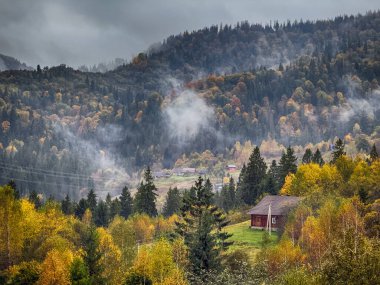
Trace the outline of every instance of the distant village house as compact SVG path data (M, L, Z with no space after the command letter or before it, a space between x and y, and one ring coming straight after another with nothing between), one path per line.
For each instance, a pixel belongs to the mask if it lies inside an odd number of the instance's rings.
M235 172L237 170L237 166L232 164L230 164L226 166L226 169L230 172Z

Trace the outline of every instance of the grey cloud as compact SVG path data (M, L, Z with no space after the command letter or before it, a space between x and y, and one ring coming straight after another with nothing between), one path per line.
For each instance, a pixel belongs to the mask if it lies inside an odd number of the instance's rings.
M358 1L354 0L320 1L284 0L241 0L237 1L227 0L211 0L207 1L195 0L190 1L180 0L141 0L137 1L127 0L59 0L55 1L47 0L0 0L0 53L16 57L20 60L34 66L38 64L49 66L64 63L77 67L83 64L91 65L104 61L110 61L117 57L128 58L146 49L153 43L161 41L169 35L181 33L186 30L190 31L214 24L234 24L239 21L247 20L253 23L267 23L272 20L331 18L340 14L363 13L367 11L380 8L377 0Z

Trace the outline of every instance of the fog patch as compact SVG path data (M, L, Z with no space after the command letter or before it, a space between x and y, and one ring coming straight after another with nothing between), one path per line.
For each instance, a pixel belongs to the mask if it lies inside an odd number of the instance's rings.
M99 198L104 199L109 192L113 197L120 194L122 188L129 183L130 177L125 167L121 166L120 162L116 160L116 156L110 148L106 146L101 146L99 142L95 140L86 140L75 134L67 127L57 124L53 124L55 134L62 138L66 149L73 153L81 160L83 160L89 164L90 172L89 178L93 180L95 191ZM116 142L122 138L122 134L118 133L122 129L112 125L109 125L98 129L97 132L98 137L101 136L106 143L106 145L112 142ZM82 196L86 193L81 193L80 196Z
M194 140L200 131L205 130L209 130L214 131L213 128L214 112L213 108L207 105L206 101L194 92L190 90L184 90L177 97L172 100L164 110L164 115L166 119L170 138L180 144L187 144Z

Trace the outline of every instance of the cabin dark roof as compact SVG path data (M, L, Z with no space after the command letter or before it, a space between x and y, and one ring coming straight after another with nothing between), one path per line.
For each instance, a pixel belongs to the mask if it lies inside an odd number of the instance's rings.
M251 209L248 213L252 215L267 215L268 213L269 205L271 205L271 215L283 215L287 214L288 211L297 206L297 205L302 199L301 197L291 196L286 196L268 195L263 198L256 206Z

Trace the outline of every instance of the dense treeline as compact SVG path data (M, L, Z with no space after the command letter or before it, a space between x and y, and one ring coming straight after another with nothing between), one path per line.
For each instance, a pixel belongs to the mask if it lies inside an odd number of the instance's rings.
M377 284L380 261L379 241L380 237L380 159L374 145L367 159L347 157L343 141L338 138L332 150L331 163L320 163L317 152L305 151L302 165L295 164L295 157L291 146L284 152L279 163L273 162L268 170L258 148L254 149L237 184L231 179L228 186L215 197L210 181L199 178L191 189L183 191L174 188L169 191L163 211L167 217L157 216L155 205L155 187L148 167L137 193L133 199L126 187L119 198L100 200L91 190L87 197L74 204L68 197L59 203L52 198L43 203L35 192L27 198L21 197L14 182L0 188L0 217L3 222L0 228L0 254L1 282L5 284L111 284L262 284L343 284ZM279 184L276 189L283 195L303 196L302 202L289 214L287 222L280 232L278 244L270 245L267 231L263 232L262 245L254 260L249 258L245 249L230 246L230 234L223 229L229 224L228 216L215 206L215 202L227 211L254 204L266 193L274 194L271 179L279 183L283 175L284 185Z
M79 72L63 65L50 68L37 67L36 71L6 71L0 73L0 121L1 125L0 150L3 183L14 177L23 191L39 190L47 195L53 191L57 195L69 194L77 199L81 196L79 191L88 188L89 178L101 168L102 175L109 170L103 168L107 163L94 163L115 152L114 162L131 172L144 166L156 163L165 168L170 168L183 153L211 151L215 155L228 156L228 149L237 141L251 140L256 146L269 137L284 145L305 144L331 140L336 136L345 137L346 142L355 141L356 151L368 151L373 143L379 144L379 112L378 108L380 64L379 36L380 28L379 12L371 12L364 15L339 17L326 21L289 23L264 26L241 23L234 27L213 27L168 38L162 45L146 54L140 54L130 63L106 74ZM204 122L208 127L200 129L184 146L171 138L173 130L168 127L165 110L186 88L192 90L214 110L214 117ZM97 190L113 192L111 187L98 178ZM184 81L180 87L174 80ZM226 66L233 67L230 72Z

